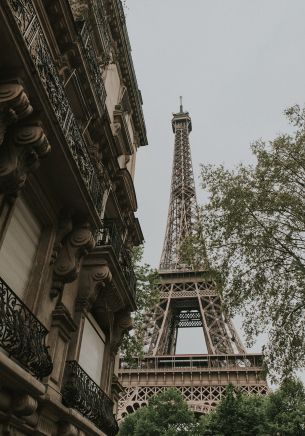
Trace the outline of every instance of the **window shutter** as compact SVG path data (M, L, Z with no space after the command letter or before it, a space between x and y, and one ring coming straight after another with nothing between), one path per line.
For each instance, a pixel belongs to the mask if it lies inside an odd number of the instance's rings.
M4 237L3 243L0 248L0 275L18 296L22 298L30 277L38 246L41 234L41 226L40 224L22 198L17 198L13 213L6 233Z
M85 320L82 339L80 354L79 359L79 364L90 377L100 386L104 353L105 343L105 336L104 334L94 320L89 320L87 317Z

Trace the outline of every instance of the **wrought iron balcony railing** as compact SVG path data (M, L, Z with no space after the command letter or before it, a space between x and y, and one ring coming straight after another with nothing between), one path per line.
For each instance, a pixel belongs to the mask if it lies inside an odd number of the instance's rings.
M38 17L36 11L33 0L8 0L13 16L27 47L37 71L38 75L45 90L57 120L76 164L98 212L100 213L102 208L102 200L104 192L104 187L100 180L105 178L105 175L93 165L84 140L78 126L71 107L58 74Z
M134 273L131 257L128 250L124 247L123 246L120 255L120 262L123 272L128 283L134 294L135 296L136 288L136 277Z
M97 25L97 29L99 33L100 41L102 45L104 53L103 57L101 60L102 66L106 64L109 60L109 54L111 47L111 40L109 24L107 18L107 14L104 0L92 0L92 6L94 15Z
M76 21L76 26L78 30L82 44L83 49L89 69L90 77L94 88L95 94L98 98L98 101L100 112L103 113L105 108L106 98L106 90L102 78L101 71L99 66L97 54L94 47L90 33L88 27L87 22L83 20L78 20L80 21Z
M97 238L96 246L105 246L109 245L112 246L114 252L119 262L125 278L128 284L134 295L135 295L136 285L136 279L133 268L132 261L129 251L125 247L118 228L116 224L115 220L102 220L103 227L97 233Z
M48 348L45 344L45 338L48 333L47 330L25 305L22 301L9 287L1 277L0 279L0 346L7 352L9 356L15 359L26 369L38 378L42 378L48 375L52 372L53 366L50 356L48 352Z
M66 364L65 379L62 391L62 396L64 405L75 409L91 421L108 436L116 435L118 431L118 426L113 413L113 402L79 365L77 361L67 361Z

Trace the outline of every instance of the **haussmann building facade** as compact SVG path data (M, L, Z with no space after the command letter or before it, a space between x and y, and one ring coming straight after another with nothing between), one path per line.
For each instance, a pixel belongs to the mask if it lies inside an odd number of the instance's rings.
M121 386L116 375L117 355L122 336L131 326L130 314L135 308L135 280L130 253L131 248L142 243L143 235L136 215L137 203L133 181L137 148L147 144L141 97L134 70L121 0L2 0L0 6L0 306L0 435L56 435L60 436L115 435L118 429L115 416Z

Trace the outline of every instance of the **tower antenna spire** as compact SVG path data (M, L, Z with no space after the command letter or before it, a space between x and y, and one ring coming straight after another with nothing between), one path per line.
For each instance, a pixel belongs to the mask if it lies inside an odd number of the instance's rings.
M182 96L180 96L180 113L184 112L183 111L182 98Z

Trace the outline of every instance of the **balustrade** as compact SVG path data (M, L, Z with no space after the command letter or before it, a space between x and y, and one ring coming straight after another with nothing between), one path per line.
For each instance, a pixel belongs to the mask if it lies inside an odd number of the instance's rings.
M79 128L56 68L36 11L33 0L8 0L14 18L24 40L30 54L55 115L69 148L92 199L92 200L99 214L102 208L102 202L105 186L101 181L106 182L106 176L101 169L93 165L84 140Z
M97 29L99 33L100 41L102 45L103 49L103 55L101 61L101 66L105 66L109 62L110 58L109 56L111 48L111 39L109 26L107 18L107 12L105 7L104 0L93 0L92 5L94 16L97 23Z
M102 79L102 75L97 56L88 27L87 22L82 20L78 20L80 21L76 21L76 26L78 30L82 44L83 49L86 59L95 93L98 98L98 101L101 114L104 112L106 99L106 92L104 84Z
M135 293L136 287L136 279L133 268L131 256L129 252L125 247L118 228L116 224L115 220L102 220L103 227L97 232L96 238L96 246L104 246L111 245L120 265L125 278L129 286L133 293Z
M77 361L66 361L65 381L62 390L62 396L64 405L75 409L91 421L108 436L116 435L118 431L118 426L113 413L113 402L106 394L90 377L79 365Z
M263 361L263 356L259 354L236 355L205 355L155 356L157 357L149 356L139 359L135 359L134 364L130 366L121 358L120 364L120 368L124 371L128 370L133 371L149 370L154 371L192 371L204 371L219 370L223 369L227 370L250 369L254 369L261 368Z
M53 366L50 356L48 352L48 348L45 344L45 338L48 333L48 331L32 313L17 295L11 289L0 277L0 346L7 352L9 356L15 359L30 372L38 378L41 378L48 375L52 372Z

